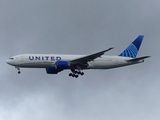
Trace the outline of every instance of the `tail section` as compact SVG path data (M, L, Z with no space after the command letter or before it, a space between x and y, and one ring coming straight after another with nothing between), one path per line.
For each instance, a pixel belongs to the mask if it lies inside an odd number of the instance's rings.
M136 58L137 55L141 45L142 41L144 37L143 35L139 35L126 49L122 52L119 56L127 57Z

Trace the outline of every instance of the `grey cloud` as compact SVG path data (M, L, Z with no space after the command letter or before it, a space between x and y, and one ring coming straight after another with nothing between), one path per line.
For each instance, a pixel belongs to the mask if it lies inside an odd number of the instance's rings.
M151 119L158 120L160 116L159 114L160 110L159 108L160 104L159 100L160 96L158 91L160 91L159 72L159 33L160 29L159 24L159 13L160 15L159 1L143 1L141 0L131 1L121 0L123 1L112 0L104 1L106 0L96 1L83 0L79 1L75 0L66 1L62 0L46 1L39 0L31 1L22 1L18 0L12 1L4 0L6 1L0 1L0 43L1 41L0 48L1 53L0 66L1 67L0 74L0 120L14 120L27 119L41 120L52 119L79 120L83 119L96 120L102 119L137 120L149 120ZM51 53L74 54L89 54L111 47L115 47L115 49L105 54L113 55L117 55L127 47L140 33L145 35L143 43L139 52L138 56L151 55L152 57L146 60L143 64L110 70L95 70L85 71L85 76L75 79L68 77L69 71L64 71L56 75L47 75L44 69L22 69L22 74L18 76L16 69L6 64L6 60L13 55L27 53Z

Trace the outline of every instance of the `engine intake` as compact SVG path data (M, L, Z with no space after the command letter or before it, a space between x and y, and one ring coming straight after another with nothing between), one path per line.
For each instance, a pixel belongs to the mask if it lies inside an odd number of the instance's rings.
M52 68L46 68L46 73L49 74L59 74L57 73L62 71L63 70Z
M47 75L48 74L58 74L58 72L60 72L64 70L64 69L68 69L69 68L69 64L68 61L63 61L59 60L58 62L57 60L55 67L54 68L50 67L52 68L46 68Z

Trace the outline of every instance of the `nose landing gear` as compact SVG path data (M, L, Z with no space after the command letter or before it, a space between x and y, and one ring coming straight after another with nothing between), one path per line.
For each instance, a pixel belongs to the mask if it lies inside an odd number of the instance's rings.
M19 67L14 67L18 70L18 74L22 73L21 72Z

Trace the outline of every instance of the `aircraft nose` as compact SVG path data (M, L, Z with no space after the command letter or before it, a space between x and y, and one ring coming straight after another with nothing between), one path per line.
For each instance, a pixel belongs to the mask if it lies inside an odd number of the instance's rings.
M14 64L14 60L10 58L11 59L9 59L5 62L10 65L13 65Z
M9 59L5 62L8 64L10 64L10 60Z

